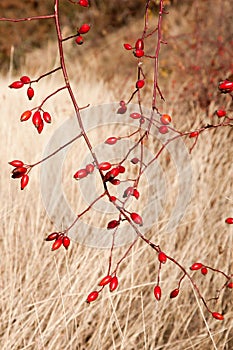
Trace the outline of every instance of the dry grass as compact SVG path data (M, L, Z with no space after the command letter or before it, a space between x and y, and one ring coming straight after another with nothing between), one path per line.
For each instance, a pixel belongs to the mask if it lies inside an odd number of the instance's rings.
M21 92L8 91L6 87L12 77L1 79L1 202L1 234L0 238L1 286L0 307L1 313L0 336L2 350L85 350L130 349L147 350L184 350L188 349L203 350L229 350L233 348L232 297L230 291L225 291L213 308L225 314L224 322L215 321L205 310L187 280L183 285L180 297L170 302L169 293L176 286L180 275L171 263L164 266L161 284L163 295L160 302L156 303L153 296L153 288L156 282L157 270L156 254L147 246L139 241L119 270L120 285L117 291L111 294L105 289L98 300L90 306L85 303L86 295L96 287L99 279L106 273L109 251L86 247L74 242L68 252L61 250L51 253L50 244L43 241L46 234L54 229L47 216L41 200L39 174L38 170L33 170L29 186L21 193L18 181L9 180L8 161L17 158L32 162L40 158L46 144L57 127L72 114L66 94L62 94L57 101L52 100L46 104L55 121L41 135L37 135L31 125L19 125L19 114L29 106ZM173 161L161 157L161 163L166 179L167 191L164 207L154 227L148 232L148 236L187 268L193 261L198 260L228 272L232 269L232 229L224 224L225 217L232 216L232 161L230 145L232 130L222 128L201 137L190 158L193 169L192 194L183 219L175 232L169 233L163 229L176 202L177 191L183 188L177 187ZM103 82L90 70L75 66L73 84L78 93L81 105L87 104L91 100L93 104L113 101L120 98L118 93L124 88L115 88L116 77L113 82ZM205 298L211 297L223 281L210 273L206 277L200 276L196 279ZM59 85L59 79L55 76L40 83L33 106L39 102L46 91L51 91ZM203 118L203 111L193 107L190 111L188 118L182 117L182 128L186 130ZM65 178L66 192L72 206L76 205L75 186ZM67 172L79 167L74 155L68 161ZM46 61L48 65L56 66L57 55L48 54ZM114 261L121 257L126 248L122 247L115 250ZM103 140L110 130L102 130L96 141ZM45 63L39 68L31 67L33 74L42 73ZM217 107L213 102L209 109L214 111ZM84 151L78 149L79 160ZM183 179L185 187L188 179ZM173 121L179 125L181 120ZM27 70L22 68L22 74ZM168 96L173 94L168 90Z

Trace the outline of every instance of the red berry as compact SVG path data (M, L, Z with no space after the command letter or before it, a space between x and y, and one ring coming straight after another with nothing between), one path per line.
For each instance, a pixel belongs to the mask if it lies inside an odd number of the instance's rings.
M133 194L134 188L130 186L131 187L129 187L124 191L123 198L125 198Z
M22 122L27 120L31 117L32 113L30 110L28 110L24 112L23 113L20 118L21 123Z
M125 167L121 165L120 164L117 168L119 171L119 173L124 173L125 171Z
M227 285L228 288L233 289L233 282L229 282Z
M168 133L168 129L167 126L163 125L159 127L159 131L161 134L165 134Z
M231 217L229 217L224 221L228 224L233 224L233 218Z
M119 107L117 111L117 114L124 114L127 110L127 106L125 105L120 107Z
M114 178L119 175L120 172L118 168L114 168L112 169L111 169L109 173L110 173L110 177Z
M158 258L159 262L165 264L167 260L167 257L165 253L161 251L160 251L158 255Z
M78 45L82 45L83 43L83 37L80 35L78 35L75 40L76 44Z
M73 177L77 180L78 179L85 178L88 174L87 170L85 169L81 169L79 170L75 173Z
M23 167L24 163L22 161L18 160L14 160L10 162L9 163L9 164L15 167Z
M154 294L155 298L159 301L161 298L161 290L160 286L156 285L154 288Z
M42 131L44 127L44 123L42 119L41 120L37 128L38 133L40 134Z
M86 34L90 29L90 25L85 23L86 24L84 24L78 29L78 33L81 34Z
M199 134L199 132L198 131L194 131L189 134L189 138L193 138L198 136Z
M133 196L137 199L138 199L140 195L137 189L134 189L133 194Z
M60 235L55 241L52 246L52 250L51 248L52 251L59 249L61 247L63 240L63 236Z
M33 98L34 94L34 89L32 87L28 87L27 92L28 99L31 100Z
M18 89L23 87L24 85L25 84L21 81L16 81L12 83L9 85L9 89L10 88Z
M21 179L21 190L23 190L27 185L29 181L29 176L26 174L22 176Z
M43 118L46 123L51 123L51 115L47 112L43 112Z
M27 172L27 168L23 167L18 167L14 169L13 168L12 175L11 177L14 178L20 178Z
M201 269L201 273L204 275L206 275L208 273L208 269L206 267L202 267Z
M120 101L120 106L122 106L122 107L126 105L125 101L123 100Z
M224 93L229 93L233 91L233 82L230 81L226 79L227 80L225 80L221 82L220 82L218 87L221 92Z
M160 119L161 123L165 125L168 125L171 121L171 117L169 115L165 114L163 114Z
M126 43L125 42L124 47L126 50L132 50L132 46L130 44Z
M118 279L115 275L111 280L109 286L110 292L113 292L116 288L117 290L118 284Z
M103 171L109 170L112 166L111 163L107 162L103 162L99 164L99 169Z
M119 227L120 222L116 220L113 220L109 222L107 226L107 229L113 229L117 227L118 225Z
M116 144L116 143L118 140L118 138L114 137L108 137L110 138L106 139L105 144L112 145Z
M140 160L139 159L135 157L136 158L132 158L131 161L133 164L137 164Z
M178 287L177 289L174 289L170 294L170 298L174 298L178 296L179 292L179 291Z
M121 183L119 179L112 179L111 181L110 179L111 184L115 185L119 185Z
M86 300L87 303L90 303L94 301L98 298L99 294L99 293L98 291L94 291L92 292L88 295L88 296Z
M117 198L114 196L110 196L109 199L111 202L115 202Z
M223 320L224 318L225 317L221 314L217 312L212 312L213 319L214 318L218 320Z
M136 88L139 89L143 88L145 84L145 81L143 80L138 80L136 83Z
M111 282L112 278L112 276L110 275L108 275L103 278L102 279L99 283L99 286L104 286Z
M196 263L192 264L193 265L189 268L192 270L198 270L202 268L203 266L203 264L201 263Z
M42 121L41 114L39 110L37 111L33 114L32 121L36 128L38 128Z
M70 240L68 236L64 236L62 240L62 243L66 250L67 248L68 250L68 248L70 244Z
M89 4L88 0L79 0L79 5L84 7L88 7L89 5Z
M144 43L142 39L138 39L135 44L135 49L138 50L143 50L144 48Z
M226 112L225 110L217 110L216 113L219 118L224 117L225 117L227 113Z
M134 55L138 58L140 58L144 56L144 51L139 49L137 49L134 51Z
M88 174L93 173L93 172L95 168L93 164L89 164L86 166L86 170Z
M141 118L141 114L136 112L134 112L130 114L130 117L133 119L140 119Z
M49 234L45 240L47 241L51 241L57 239L59 235L59 233L58 232L54 232L50 234Z
M130 214L131 219L135 222L133 223L135 223L141 226L143 225L143 221L140 215L134 212Z
M31 83L29 82L31 81L30 78L27 76L22 76L20 79L20 81L24 83L25 84Z

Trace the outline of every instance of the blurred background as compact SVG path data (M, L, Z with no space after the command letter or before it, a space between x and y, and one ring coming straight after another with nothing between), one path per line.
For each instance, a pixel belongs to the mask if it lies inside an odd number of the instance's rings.
M63 84L59 71L35 84L35 97L29 102L24 88L16 91L7 86L22 75L28 75L34 79L60 65L53 19L20 23L0 22L0 62L1 66L0 103L1 194L0 267L0 341L2 350L143 350L233 350L232 297L230 290L224 290L218 302L212 301L211 308L226 315L223 322L216 321L206 311L188 282L184 281L179 299L170 301L169 292L176 287L181 273L171 264L164 265L161 282L162 296L160 303L155 302L153 291L157 278L157 258L153 250L139 241L119 269L119 288L114 294L104 290L97 301L90 306L85 303L87 293L97 288L98 282L106 273L109 251L89 248L73 242L67 252L63 249L51 253L51 245L43 239L55 229L44 208L40 192L40 168L31 171L29 186L20 192L19 181L11 179L9 161L19 158L30 164L41 159L45 146L56 129L68 118L73 116L73 109L65 92L47 101L45 106L52 116L52 124L46 126L40 136L30 122L20 123L20 116L23 111L39 105L45 97ZM192 130L204 124L219 122L214 112L220 108L232 109L231 99L218 92L218 81L228 78L232 79L233 16L231 0L165 0L167 12L163 22L163 37L168 45L162 45L159 63L159 83L166 101L158 101L159 111L171 114L174 127L183 131ZM193 173L191 198L184 217L176 231L171 235L164 231L179 190L175 175L176 169L167 152L159 159L166 178L167 189L164 209L147 236L186 267L199 260L230 273L232 269L232 227L225 225L225 218L232 215L233 190L232 173L232 128L219 128L202 134L190 157ZM134 44L143 31L145 1L139 0L92 0L89 10L64 0L61 2L61 23L64 36L74 35L82 23L90 23L92 27L82 46L76 46L74 39L64 43L68 73L80 106L108 103L128 99L134 89L137 76L137 59L122 47L124 43ZM53 1L13 0L1 0L0 5L0 17L22 17L51 14L53 10ZM63 188L73 208L78 211L85 204L72 178L85 154L85 146L73 146L64 166ZM212 297L223 281L220 275L209 273L205 276L194 274L205 299ZM143 58L143 68L146 75L146 84L142 92L143 105L150 108L153 79L153 62ZM157 23L158 1L153 1L149 14L150 29L154 29ZM110 128L99 128L100 132L91 135L97 144L103 142L109 136ZM145 41L146 52L153 55L156 43L156 34ZM125 252L126 246L114 251L114 264ZM151 149L157 150L158 144L147 143ZM192 146L192 140L185 140L188 149ZM86 219L94 219L91 213ZM145 188L141 187L142 199Z

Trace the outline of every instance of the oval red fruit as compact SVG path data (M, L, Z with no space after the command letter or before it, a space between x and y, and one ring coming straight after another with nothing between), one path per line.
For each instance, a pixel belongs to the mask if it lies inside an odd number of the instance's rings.
M225 110L217 110L216 113L219 118L225 117L227 113L226 112Z
M78 33L82 34L86 34L90 29L90 25L85 23L86 24L84 24L78 29Z
M88 0L79 0L79 5L84 7L88 7L89 5L89 4Z
M131 163L136 164L140 161L139 159L135 157L136 158L132 158L131 161Z
M51 117L50 113L49 113L45 111L44 113L43 111L43 118L46 123L51 123Z
M206 275L208 273L208 269L206 267L202 267L201 269L201 273L204 275Z
M12 178L19 178L23 176L27 171L27 168L23 167L18 167L14 169L13 168L12 174Z
M111 202L115 202L117 198L114 196L110 196L109 199Z
M233 289L233 282L229 282L227 285L228 288Z
M141 118L141 114L136 112L134 112L130 114L130 117L133 119L140 119Z
M159 301L161 298L161 290L160 286L156 285L154 288L154 294L155 298Z
M31 81L30 78L27 76L23 76L20 78L20 82L21 81L25 84L31 83L29 82Z
M144 43L142 39L138 39L135 44L135 49L138 50L143 50L144 48Z
M109 286L110 292L112 292L117 289L118 285L118 279L115 275L111 280Z
M121 165L120 164L117 168L119 171L119 173L124 173L125 171L125 167Z
M38 128L42 121L41 115L40 111L37 111L33 114L32 121L36 128Z
M118 138L114 137L108 137L110 138L106 139L105 144L112 145L116 144L116 143L118 140Z
M168 125L171 121L172 120L171 116L170 116L167 114L163 114L160 119L161 123L165 125Z
M218 87L221 92L224 93L229 93L233 91L233 82L230 81L226 79L227 80L225 80L221 82L220 82Z
M117 227L118 225L119 227L120 222L117 220L114 220L110 221L107 225L107 229L113 229Z
M202 268L203 266L203 264L201 263L196 263L192 264L193 265L189 268L192 270L198 270Z
M144 51L139 49L137 49L134 51L134 55L138 58L140 58L144 56Z
M41 119L37 128L38 133L40 134L42 131L44 127L44 123L42 119Z
M137 199L138 199L140 195L137 189L134 189L133 194L133 196Z
M199 132L198 131L194 131L189 134L189 138L193 138L198 136L199 134Z
M78 45L82 45L84 40L83 41L83 37L80 35L78 35L75 40L76 44Z
M90 303L94 301L98 298L99 294L99 293L98 291L94 291L92 292L88 295L88 296L86 300L87 303Z
M86 166L86 170L88 174L93 173L93 172L95 168L93 164L89 164Z
M28 99L31 100L33 98L34 94L34 89L32 87L28 87L27 92Z
M132 46L130 44L126 43L125 42L124 47L126 50L132 50Z
M64 236L62 240L62 243L66 250L67 248L68 250L68 248L70 244L70 240L68 236Z
M225 222L228 224L233 224L233 218L231 217L227 217L229 218L226 218Z
M112 166L111 163L107 162L103 162L99 164L99 169L103 171L109 170Z
M168 129L167 126L163 125L159 127L159 131L161 134L165 134L168 133Z
M104 286L111 282L112 278L112 276L110 275L108 275L103 278L102 279L99 283L99 286Z
M129 187L124 191L123 198L125 198L133 194L134 188L131 186Z
M24 163L22 161L18 160L14 160L10 162L9 163L9 164L15 167L23 167Z
M161 251L158 253L158 258L159 262L165 264L167 260L167 257L165 253Z
M212 312L212 316L216 319L219 320L223 320L224 318L225 317L221 314L217 312Z
M12 83L9 85L9 88L18 89L23 87L24 85L25 84L21 81L16 81Z
M30 110L26 110L28 111L23 112L20 118L21 123L22 122L27 120L31 117L32 113Z
M145 81L143 80L138 80L136 83L136 88L139 89L143 88L145 84Z
M79 170L75 173L73 177L76 179L78 179L85 178L88 174L87 170L85 169L81 169Z
M117 114L124 114L127 110L127 106L125 105L120 107L119 107L117 111Z
M179 292L179 291L178 287L177 289L174 289L170 294L170 298L174 298L178 296Z
M133 223L135 223L141 226L143 225L143 221L140 215L134 212L130 214L131 219L135 222Z
M60 237L56 239L52 246L51 250L53 251L59 249L61 246L63 241L63 237Z
M45 240L48 241L52 241L58 238L59 234L58 232L54 232L50 234L49 234Z
M23 190L27 185L29 181L29 176L26 174L22 176L21 179L21 190Z

